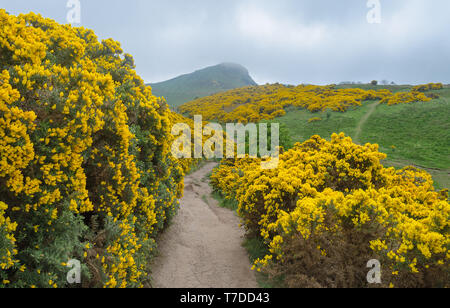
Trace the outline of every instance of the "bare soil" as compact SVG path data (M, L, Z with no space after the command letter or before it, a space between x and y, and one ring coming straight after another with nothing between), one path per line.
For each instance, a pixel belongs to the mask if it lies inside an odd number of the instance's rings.
M172 224L161 237L159 244L159 250L160 254L156 259L153 265L152 286L156 288L254 288L258 287L246 250L242 246L244 232L239 226L239 219L234 212L217 206L217 201L211 197L211 190L207 176L216 165L215 163L207 163L203 168L186 177L184 197L180 201L180 209Z

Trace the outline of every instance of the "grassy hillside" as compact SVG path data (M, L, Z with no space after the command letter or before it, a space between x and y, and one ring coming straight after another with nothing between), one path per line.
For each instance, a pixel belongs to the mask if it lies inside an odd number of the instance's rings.
M180 112L191 117L198 114L202 114L205 120L218 121L223 123L236 122L246 123L253 122L255 123L264 120L270 120L282 116L286 114L285 110L290 107L300 108L304 108L312 112L320 111L328 109L342 112L347 110L351 107L360 106L363 101L370 100L375 101L387 98L394 97L391 91L382 89L379 91L369 91L355 88L351 89L336 89L334 85L326 86L305 85L291 86L277 83L258 86L250 86L219 93L214 95L194 100L179 107ZM421 99L429 100L424 94Z
M191 101L179 107L179 111L190 117L197 114L202 114L205 120L223 123L238 122L244 123L271 120L282 122L295 142L302 142L314 135L319 135L324 138L329 138L334 133L343 132L359 144L376 143L380 145L380 150L388 155L388 160L384 164L399 167L413 165L421 167L434 175L439 187L450 187L450 133L449 121L450 107L450 87L439 86L440 90L432 90L425 93L414 90L413 86L403 85L378 86L363 84L359 85L315 86L310 85L288 86L277 84L246 87L223 92Z
M333 132L343 132L352 137L360 143L378 143L382 152L388 154L388 160L384 164L400 167L412 164L423 168L433 175L438 187L443 188L450 188L450 125L449 121L450 107L450 87L438 92L441 98L425 103L421 102L410 104L402 104L393 106L379 105L374 101L364 102L362 107L354 108L344 113L329 111L325 112L313 113L306 110L289 109L286 115L275 120L286 125L295 141L305 141L312 135L317 134L325 138L329 138ZM388 87L394 92L408 90L405 86ZM307 123L312 117L320 117L322 121ZM381 87L361 86L365 89L377 89Z
M380 90L385 89L389 90L394 93L402 91L409 91L412 87L409 85L382 85L362 84L342 84L335 87L338 89L351 89L358 88L364 90Z
M183 75L173 79L160 83L150 84L153 90L153 94L159 97L164 97L170 106L177 107L182 104L200 97L208 96L220 92L251 85L256 85L255 81L251 78L246 68L238 64L226 63L215 66L209 67L190 74Z

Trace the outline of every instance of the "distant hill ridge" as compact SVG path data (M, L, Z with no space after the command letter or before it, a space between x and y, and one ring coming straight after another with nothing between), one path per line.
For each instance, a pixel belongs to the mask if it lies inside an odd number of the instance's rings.
M154 95L165 98L170 106L177 107L194 99L211 95L224 91L247 86L257 85L255 81L251 78L247 69L240 64L232 63L223 63L218 65L205 68L189 74L182 75L170 80L158 83L149 84L152 88Z

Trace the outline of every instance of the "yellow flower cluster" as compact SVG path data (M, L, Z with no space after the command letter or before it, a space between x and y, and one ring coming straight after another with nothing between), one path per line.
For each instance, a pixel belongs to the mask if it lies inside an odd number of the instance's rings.
M416 91L411 91L413 92L400 92L393 95L385 98L381 100L381 104L385 103L389 105L404 104L419 102L428 102L432 100L433 99L429 97L424 94L424 93Z
M229 91L198 99L180 106L179 111L190 116L197 115L202 115L207 120L227 123L236 122L246 123L251 122L258 122L262 120L270 120L285 115L285 108L291 106L308 109L313 112L318 111L322 111L328 108L335 111L345 111L349 108L355 106L360 106L362 101L371 100L378 100L393 95L389 90L382 90L376 91L372 90L352 89L335 89L334 85L328 86L316 86L310 85L288 86L276 84L246 87Z
M419 85L412 88L412 91L423 92L434 90L439 90L443 89L443 84L441 83L428 83L430 84Z
M450 206L446 192L435 192L430 174L411 167L400 170L382 167L381 161L387 156L379 152L376 144L357 145L343 134L334 134L329 142L316 136L280 155L279 168L271 170L262 170L258 161L247 159L233 161L225 159L212 175L212 185L228 198L238 200L238 213L248 231L253 234L259 234L267 242L270 253L264 259L255 261L255 267L260 270L271 264L282 263L285 258L291 258L296 252L285 246L295 238L299 238L315 247L322 246L324 237L335 249L343 241L357 247L361 253L368 250L393 271L404 273L427 273L447 272L450 259ZM328 257L327 249L319 248L321 257ZM356 245L354 241L356 234L360 234L360 246ZM329 258L337 255L335 250Z
M312 119L311 117L308 121L308 123L318 122L322 121L322 118L318 117L313 117Z
M66 236L75 240L62 251L60 258L48 257L50 263L45 273L38 268L46 256L40 253L50 241L56 243L58 237L67 238L61 232L72 225L65 220L80 217L91 229L90 241L96 239L89 248L84 248L85 261L90 264L102 260L97 269L103 270L101 284L110 287L140 286L146 275L148 258L154 246L154 236L175 213L182 190L183 177L191 162L177 161L170 153L173 138L170 131L175 118L165 102L153 96L150 87L146 87L135 71L132 57L121 50L120 44L110 39L100 42L92 31L60 24L35 14L13 16L0 9L0 149L0 201L15 206L1 211L2 223L6 222L8 237L12 242L14 230L21 241L18 262L27 268L30 284L25 284L18 276L2 278L20 286L43 285L43 275L51 277L54 285L64 285L66 269L60 268L61 264L76 256L72 255L80 244L75 242L90 239L73 234ZM7 266L11 266L12 251L4 251L0 245L0 260L7 257ZM101 220L97 227L90 225L93 218ZM10 220L16 221L19 227L13 230ZM30 278L29 272L35 273L39 271L39 276ZM31 261L35 255L40 261ZM98 257L91 255L96 250Z
M439 90L443 89L443 83L430 83L423 85L419 85L412 88L410 92L402 92L396 93L392 96L388 96L381 100L381 103L385 103L389 105L405 104L419 102L428 102L435 98L440 97L436 94L424 94L424 92L435 90Z
M10 218L5 216L5 211L9 208L6 204L0 201L0 243L1 241L0 250L0 270L4 271L14 266L18 262L13 257L18 253L15 246L16 240L13 234L17 227L17 223L11 222ZM4 279L6 277L0 277L0 279Z

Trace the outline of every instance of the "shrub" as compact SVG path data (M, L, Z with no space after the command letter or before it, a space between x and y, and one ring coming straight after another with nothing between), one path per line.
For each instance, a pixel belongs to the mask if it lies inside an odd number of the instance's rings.
M431 101L431 98L427 97L424 93L418 92L402 92L394 94L390 97L387 97L382 100L381 99L381 103L385 103L389 105L404 104L419 102L427 102Z
M182 180L190 162L179 162L170 155L172 115L165 102L156 98L135 72L133 58L121 51L120 44L110 39L99 42L92 31L60 24L32 13L16 17L0 10L0 247L0 278L11 287L65 287L68 259L79 259L84 266L84 286L140 287L148 280L148 264L155 247L155 236L175 213L182 190Z
M428 84L420 85L413 87L412 91L421 92L425 92L433 90L439 90L443 89L443 84L441 83L430 83Z
M367 91L360 89L335 89L335 85L324 86L300 85L295 87L276 84L271 85L257 86L253 86L232 90L206 97L194 100L179 107L179 110L184 114L191 116L202 114L204 119L212 121L218 121L224 123L231 123L240 122L245 124L253 122L253 123L265 120L271 120L286 114L285 109L291 107L304 108L314 112L323 111L327 109L335 111L343 112L354 106L360 106L363 101L368 100L380 100L393 94L388 90L381 90L377 91L371 90Z
M366 287L367 261L377 259L383 264L383 286L414 287L435 287L448 286L449 278L450 243L449 224L450 207L447 192L435 192L430 174L411 167L398 170L383 167L380 161L386 158L385 154L378 152L378 146L370 144L359 146L343 134L334 134L330 142L316 136L286 152L281 154L279 168L271 170L262 170L256 161L247 160L226 161L212 174L212 184L228 198L235 198L239 203L238 213L250 235L258 234L266 241L270 254L255 262L255 269L277 276L283 276L289 286L300 287L308 286L333 287Z

